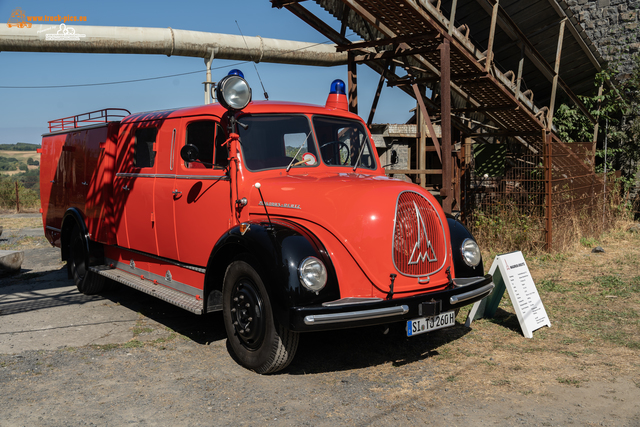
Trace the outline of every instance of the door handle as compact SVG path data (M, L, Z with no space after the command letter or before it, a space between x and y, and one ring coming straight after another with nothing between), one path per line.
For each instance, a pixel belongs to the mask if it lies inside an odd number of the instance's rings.
M182 194L182 192L176 189L174 189L172 193L175 196L179 194Z
M130 188L126 185L125 185L121 188L126 191L130 191Z

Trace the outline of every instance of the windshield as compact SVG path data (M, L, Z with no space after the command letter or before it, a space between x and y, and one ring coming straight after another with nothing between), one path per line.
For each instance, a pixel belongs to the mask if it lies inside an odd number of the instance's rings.
M372 169L376 168L375 158L372 154L368 136L361 123L353 120L324 116L314 116L313 121L315 131L323 161L325 164L333 166L357 166L359 168Z
M240 117L238 131L245 164L248 169L253 171L278 168L305 168L317 166L320 160L319 152L325 165L334 166L345 166L353 168L357 164L357 168L375 169L376 165L367 132L359 121L327 116L313 116L313 123L319 149L317 148L308 118L303 115L268 114L254 115L247 114Z
M239 120L245 126L238 126L242 150L247 168L251 170L258 170L275 168L300 167L308 167L317 165L317 154L309 121L306 116L298 115L244 115Z

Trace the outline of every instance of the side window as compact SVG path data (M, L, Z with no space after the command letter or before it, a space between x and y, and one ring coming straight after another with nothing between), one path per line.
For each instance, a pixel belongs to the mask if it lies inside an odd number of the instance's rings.
M134 156L133 162L135 168L145 168L154 166L156 152L154 150L154 145L156 141L157 132L157 128L145 128L137 129L135 133Z
M186 139L185 144L191 144L198 148L199 155L198 160L204 163L194 162L185 162L185 167L192 169L211 169L213 163L213 168L217 169L226 167L228 164L228 146L221 146L227 139L220 124L211 120L202 120L189 123L186 130Z
M227 139L227 137L222 128L221 124L216 124L216 130L215 153L215 167L219 167L224 168L228 166L229 151L227 145L223 146Z
M214 121L207 120L189 123L187 127L186 138L186 144L190 144L196 146L199 152L198 160L205 163L205 164L194 162L191 163L185 162L185 166L189 168L211 168L213 163L215 134L216 123Z

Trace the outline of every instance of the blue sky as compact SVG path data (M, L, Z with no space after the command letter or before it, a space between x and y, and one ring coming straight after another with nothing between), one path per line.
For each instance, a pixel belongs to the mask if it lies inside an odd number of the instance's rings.
M205 78L204 59L157 55L130 55L0 52L0 86L32 86L85 84L140 79L203 70L198 74L134 83L71 88L34 89L0 89L1 108L0 121L0 143L28 142L39 143L49 120L106 108L125 108L134 112L199 105L204 103L203 82ZM15 8L21 8L29 16L59 15L86 16L86 25L99 26L156 27L240 35L236 20L244 35L320 43L327 42L326 38L285 9L272 9L269 0L244 0L187 2L161 0L152 2L130 0L90 1L56 1L0 0L0 22L6 22ZM324 104L331 81L337 78L347 81L347 66L329 68L261 63L257 67L270 99L318 104ZM415 106L415 101L398 89L384 87L374 123L403 123L410 118L409 110ZM358 69L359 114L367 119L379 76L367 67L360 65ZM254 100L264 99L254 65L216 59L213 63L212 80L217 81L232 68L241 68L254 91ZM312 2L303 2L304 6L323 18L328 15ZM328 21L339 30L337 21L332 18ZM81 25L74 25L77 34L81 34ZM351 34L350 40L357 40L357 36Z

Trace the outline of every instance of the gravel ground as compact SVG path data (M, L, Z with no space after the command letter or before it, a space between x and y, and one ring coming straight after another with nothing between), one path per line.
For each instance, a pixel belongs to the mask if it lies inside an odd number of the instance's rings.
M19 233L13 244L20 244L26 253L22 274L0 278L0 426L240 425L381 426L441 424L456 426L571 425L640 426L640 387L623 375L603 381L591 381L579 387L543 379L535 390L500 383L496 378L480 376L481 368L448 356L452 343L492 339L480 327L468 328L459 323L453 328L407 339L400 325L383 334L382 327L302 335L297 356L286 371L263 377L238 366L228 354L221 316L216 313L202 318L128 288L92 297L82 296L71 286L57 251L36 238L24 245L25 233ZM509 356L525 365L540 355L515 353ZM487 358L487 364L499 364L499 359ZM8 244L10 238L3 234L0 244Z

